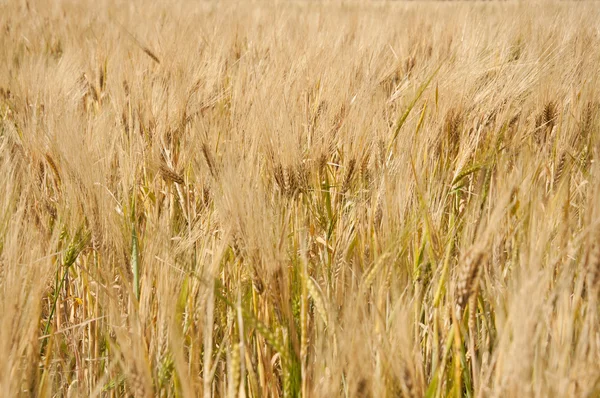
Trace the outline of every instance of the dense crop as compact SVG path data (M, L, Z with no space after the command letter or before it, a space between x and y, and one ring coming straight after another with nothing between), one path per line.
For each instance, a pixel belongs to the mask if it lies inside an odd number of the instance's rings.
M115 0L0 0L0 392L2 396L52 396L439 397L592 397L600 394L600 13L597 3L294 2L218 3L183 0L156 2Z

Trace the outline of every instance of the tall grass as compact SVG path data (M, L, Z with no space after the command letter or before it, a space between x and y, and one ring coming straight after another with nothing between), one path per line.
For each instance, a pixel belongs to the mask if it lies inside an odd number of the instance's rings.
M600 291L600 9L593 3L451 3L259 2L251 3L32 0L0 2L0 340L0 396L369 397L590 397L600 395L599 295Z

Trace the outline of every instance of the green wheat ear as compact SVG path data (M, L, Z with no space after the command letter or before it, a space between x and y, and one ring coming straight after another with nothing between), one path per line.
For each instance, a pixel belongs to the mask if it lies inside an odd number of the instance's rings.
M391 152L392 147L400 132L400 131L408 118L412 110L425 91L439 71L442 65L439 65L425 82L422 83L418 89L417 92L405 110L398 119L391 139L386 152L388 157ZM424 116L424 107L422 115Z

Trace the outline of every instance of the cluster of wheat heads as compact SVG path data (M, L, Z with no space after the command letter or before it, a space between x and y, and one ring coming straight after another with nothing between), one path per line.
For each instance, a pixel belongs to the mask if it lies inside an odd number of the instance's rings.
M0 1L0 381L1 396L366 397L549 397L591 397L600 394L599 296L600 292L600 35L600 11L595 3L402 3L262 2L246 4L183 1L156 3L120 0L70 1Z

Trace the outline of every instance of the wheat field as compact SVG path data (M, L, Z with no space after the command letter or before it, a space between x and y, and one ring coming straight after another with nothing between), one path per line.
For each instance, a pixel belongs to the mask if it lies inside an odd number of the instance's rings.
M0 0L0 375L0 396L77 397L599 397L600 387L600 8L595 2L431 2L279 1L229 2L106 0Z

